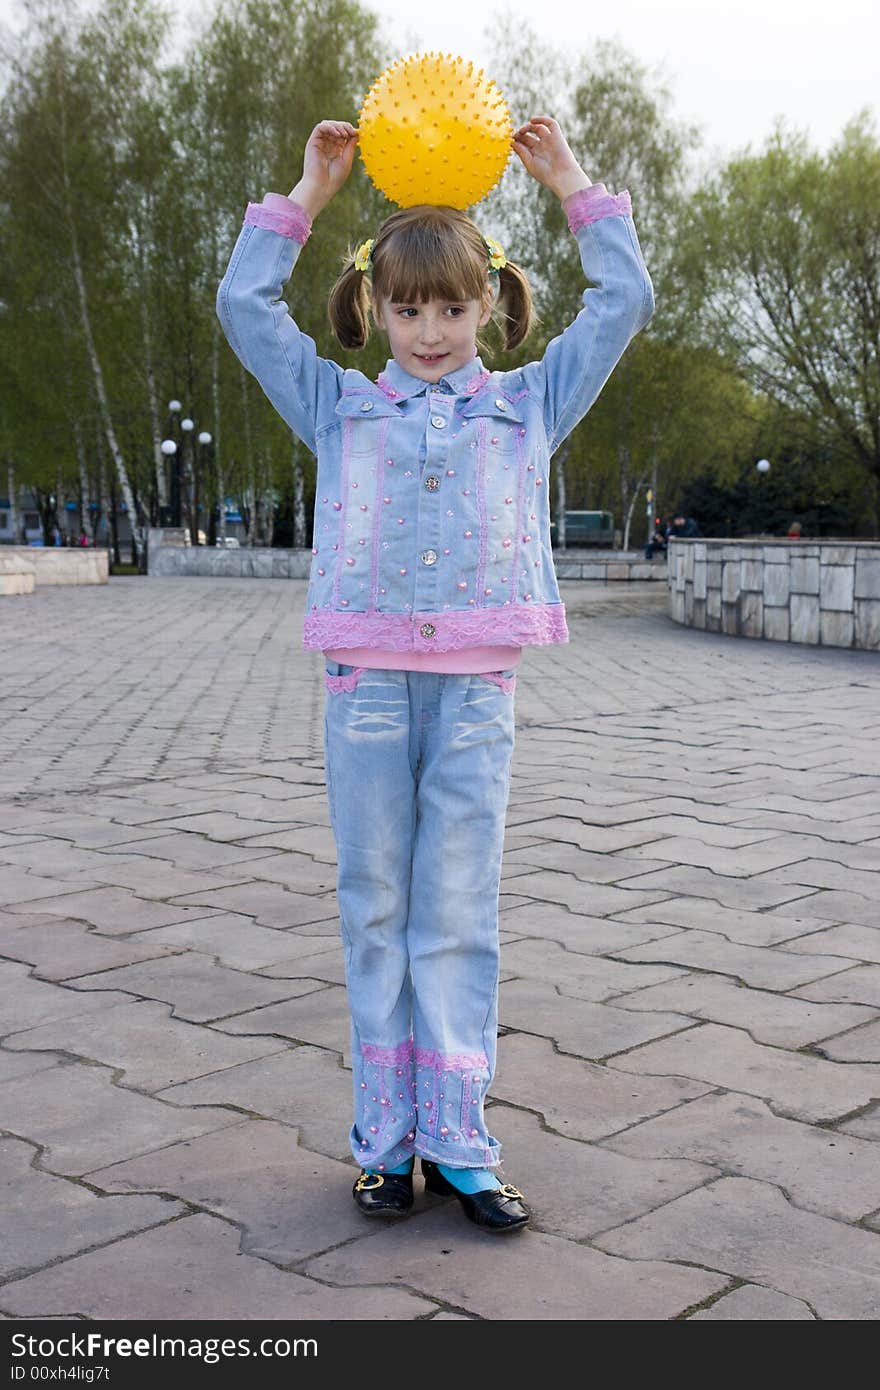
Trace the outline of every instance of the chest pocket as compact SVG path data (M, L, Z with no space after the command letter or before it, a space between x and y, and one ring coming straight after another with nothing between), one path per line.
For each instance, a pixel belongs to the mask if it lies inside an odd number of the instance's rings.
M524 416L518 404L501 395L486 391L479 397L465 406L461 413L464 419L472 421L477 428L483 428L486 436L487 459L509 462L516 456L516 440L518 432L522 429Z
M356 392L341 396L335 407L335 423L330 429L349 430L348 448L351 455L361 457L376 457L380 442L386 434L392 420L401 418L401 410L383 395L364 392Z

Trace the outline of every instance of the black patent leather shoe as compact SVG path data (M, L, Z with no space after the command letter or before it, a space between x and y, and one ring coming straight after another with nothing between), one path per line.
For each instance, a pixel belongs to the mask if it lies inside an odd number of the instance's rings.
M413 1203L413 1174L381 1174L362 1170L352 1189L355 1202L361 1212L368 1216L400 1217L408 1215Z
M478 1226L492 1233L505 1233L521 1230L529 1223L531 1212L519 1190L511 1184L505 1183L500 1188L481 1191L472 1194L460 1192L440 1173L437 1164L422 1158L421 1167L425 1182L425 1190L438 1196L457 1198L469 1220Z

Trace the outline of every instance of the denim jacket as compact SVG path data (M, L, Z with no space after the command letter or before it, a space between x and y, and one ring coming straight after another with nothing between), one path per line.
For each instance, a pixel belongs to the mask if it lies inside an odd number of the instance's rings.
M318 458L313 543L303 636L305 649L368 647L425 654L492 644L519 646L569 641L550 544L549 462L553 453L591 407L631 339L650 319L654 305L652 284L641 255L628 194L610 195L597 183L564 202L589 287L578 316L547 348L542 359L506 372L486 370L478 357L433 385L412 376L391 359L376 381L319 356L314 341L299 330L280 296L311 227L305 212L290 200L267 194L266 205L251 204L217 295L217 310L229 343L290 427Z

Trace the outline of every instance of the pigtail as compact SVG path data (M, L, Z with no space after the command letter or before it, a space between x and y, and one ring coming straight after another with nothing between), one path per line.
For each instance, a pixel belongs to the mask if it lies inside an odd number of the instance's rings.
M531 330L535 317L530 286L525 273L514 263L508 261L499 271L499 293L495 315L503 334L505 349L509 351L523 342Z
M351 259L331 290L328 305L328 313L332 331L343 348L350 349L362 349L366 344L370 333L369 316L370 296L364 273L358 270Z

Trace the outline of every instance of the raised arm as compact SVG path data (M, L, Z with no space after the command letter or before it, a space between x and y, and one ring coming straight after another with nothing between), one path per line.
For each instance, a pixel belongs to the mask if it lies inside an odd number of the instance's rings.
M593 184L576 160L554 118L538 115L519 129L514 138L514 148L529 173L559 197L579 246L583 271L591 286L583 293L583 308L564 332L550 342L541 361L521 369L530 393L543 399L545 420L551 451L555 450L592 406L633 336L649 321L654 309L653 289L632 221L630 194L608 195L603 183Z
M288 198L270 192L260 204L249 204L243 226L217 294L217 312L228 341L245 367L255 376L280 415L312 451L322 421L331 419L339 394L343 368L319 356L314 341L298 328L280 294L310 233L312 221L349 176L357 135L347 122L324 121L315 127L306 146L303 176Z

